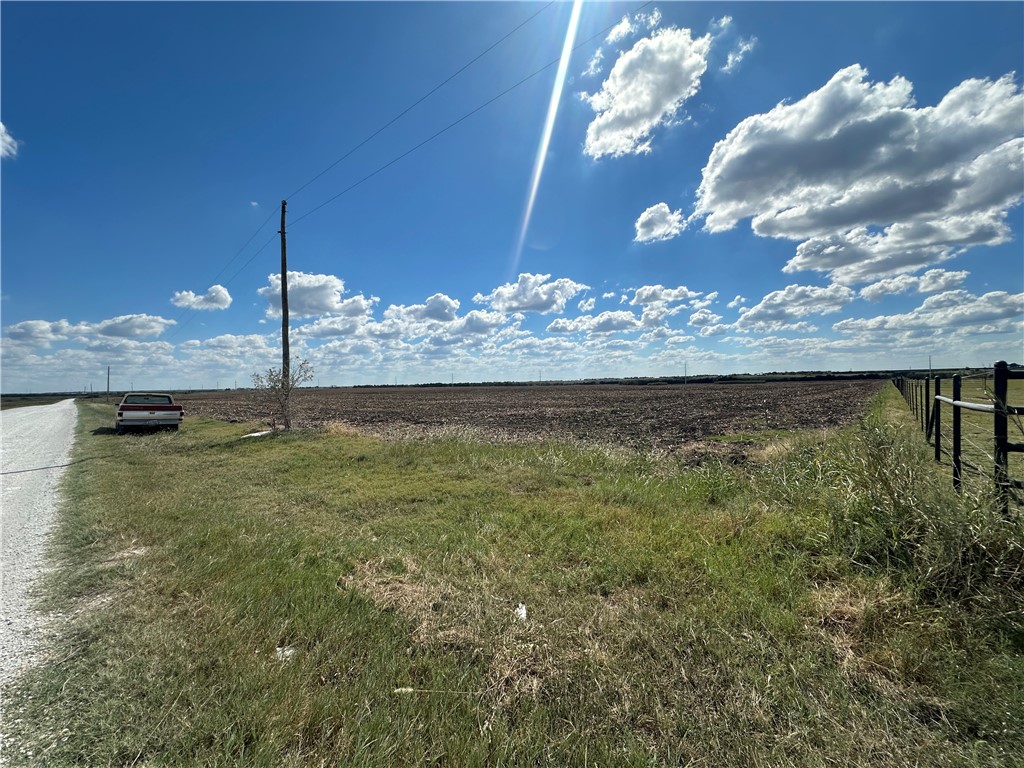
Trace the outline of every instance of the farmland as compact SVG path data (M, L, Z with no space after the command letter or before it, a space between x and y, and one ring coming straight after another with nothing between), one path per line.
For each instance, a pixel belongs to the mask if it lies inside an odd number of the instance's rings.
M1021 655L1024 519L1003 516L982 491L954 495L894 387L878 383L821 382L765 385L440 387L301 391L298 424L313 427L247 439L260 426L246 392L183 395L188 416L181 432L116 436L110 428L113 405L81 401L75 460L68 469L65 510L44 606L64 621L42 663L8 687L10 765L484 766L707 765L1011 766L1024 761L1024 666Z
M879 381L825 381L647 386L599 385L549 385L453 387L396 387L340 389L304 389L296 391L294 423L301 427L318 427L341 423L377 436L414 437L456 433L503 441L554 439L591 443L609 443L635 449L673 452L697 450L711 438L738 437L770 431L812 429L847 425L864 412L867 403L885 385ZM258 421L267 416L245 391L196 393L177 397L189 413L234 422Z

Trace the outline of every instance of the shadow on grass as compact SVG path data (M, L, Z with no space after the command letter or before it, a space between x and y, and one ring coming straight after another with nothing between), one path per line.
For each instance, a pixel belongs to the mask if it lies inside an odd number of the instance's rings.
M19 474L42 471L54 469L61 469L82 463L92 461L98 458L111 458L111 455L99 457L91 457L70 462L63 464L43 466L24 469L0 471L0 475L10 475Z
M114 427L98 427L90 431L93 436L111 435L130 435L161 434L167 432L171 432L176 433L177 431L166 427L157 426L153 427L135 427L122 429L119 433Z

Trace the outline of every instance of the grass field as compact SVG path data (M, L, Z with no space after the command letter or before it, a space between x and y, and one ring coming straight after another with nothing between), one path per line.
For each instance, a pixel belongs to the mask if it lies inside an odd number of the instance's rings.
M82 404L76 462L68 471L65 521L53 545L61 566L48 579L46 607L66 617L49 662L26 674L5 696L5 728L13 738L7 756L13 765L221 765L882 766L1020 765L1024 760L1024 533L1019 515L1006 520L974 492L955 498L891 386L860 425L840 434L770 434L746 464L687 466L664 456L559 443L498 444L462 439L380 440L341 428L244 439L248 426L190 417L179 433L117 437L110 431L111 406Z

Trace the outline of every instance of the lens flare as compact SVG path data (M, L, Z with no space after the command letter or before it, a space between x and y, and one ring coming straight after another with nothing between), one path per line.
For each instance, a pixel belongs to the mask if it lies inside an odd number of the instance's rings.
M541 140L534 163L530 189L513 259L511 272L514 277L518 269L538 190L541 179L559 105L563 91L580 18L583 0L574 0L570 18L555 80L551 95Z

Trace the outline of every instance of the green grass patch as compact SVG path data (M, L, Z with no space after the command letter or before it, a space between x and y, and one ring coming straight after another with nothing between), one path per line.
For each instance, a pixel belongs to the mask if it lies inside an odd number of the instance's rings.
M120 436L110 434L111 407L82 403L75 460L66 479L68 502L53 549L61 567L48 579L46 607L66 617L49 662L24 674L6 694L5 727L13 737L11 764L80 765L839 765L1013 765L1024 760L1022 525L994 514L985 497L948 494L912 430L892 426L894 389L861 426L840 435L793 436L748 464L687 466L671 458L555 443L494 445L464 440L383 441L345 432L298 432L246 439L246 426L189 418L179 433Z

